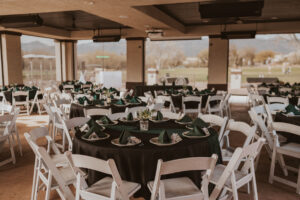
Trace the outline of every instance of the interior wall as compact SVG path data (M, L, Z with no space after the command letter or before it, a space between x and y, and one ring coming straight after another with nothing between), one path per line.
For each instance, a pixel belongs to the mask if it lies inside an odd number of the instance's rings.
M145 69L145 42L144 38L138 38L134 39L127 39L127 71L126 88L133 88L137 85L144 85L145 79L144 71Z
M227 90L228 78L228 68L229 46L229 40L218 38L210 38L209 41L209 51L208 72L208 88L213 88L221 90Z
M1 34L1 66L2 80L1 84L4 85L8 85L14 83L21 84L23 83L22 68L23 64L22 61L21 42L20 35L18 34Z

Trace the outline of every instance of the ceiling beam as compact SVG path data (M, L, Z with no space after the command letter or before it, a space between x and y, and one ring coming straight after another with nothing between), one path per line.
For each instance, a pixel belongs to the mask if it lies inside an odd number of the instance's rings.
M164 1L160 0L129 0L127 1L126 1L129 5L134 6L139 6L156 5L171 4L186 3L192 3L203 2L216 1L214 0L162 0Z
M168 26L173 28L177 30L182 33L186 33L186 29L184 25L172 17L167 14L156 7L154 6L142 6L138 7L134 7L138 10L149 16L150 16L155 19L160 21ZM152 27L155 28L157 27Z

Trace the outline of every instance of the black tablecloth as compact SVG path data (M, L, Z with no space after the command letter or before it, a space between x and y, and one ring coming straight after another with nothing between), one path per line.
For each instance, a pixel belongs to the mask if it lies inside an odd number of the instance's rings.
M6 100L12 104L12 99L13 101L12 97L13 99L12 94L14 92L10 91L5 91L3 92L6 99ZM36 94L37 90L30 90L29 93L29 100L33 100ZM16 101L26 101L26 96L18 96L17 98L16 96ZM37 98L42 99L43 97L43 95L42 94ZM2 97L0 97L0 101L2 101Z
M172 95L172 100L175 107L178 108L182 109L182 96L184 95ZM186 103L186 109L191 109L198 108L198 102L190 102ZM200 95L202 96L201 108L205 108L206 104L209 94ZM170 104L166 104L167 107ZM216 94L211 94L214 95ZM198 96L200 96L199 94Z
M277 122L283 122L293 124L299 126L300 126L300 116L294 116L288 117L284 115L281 113L276 113L274 121ZM294 134L284 132L280 132L286 139L287 137L287 142L291 142L300 143L300 136L298 136Z
M76 133L73 143L73 153L91 156L106 160L110 158L114 159L118 168L120 174L123 180L131 181L139 183L143 186L136 196L141 196L147 199L150 197L150 193L147 187L147 182L154 179L158 159L162 159L165 161L182 158L199 156L206 157L210 156L214 153L218 154L219 158L218 162L221 163L222 161L217 132L213 129L210 129L211 134L209 137L200 139L191 139L183 138L183 140L177 144L172 146L161 147L154 145L149 142L150 138L157 136L161 129L165 129L169 133L181 133L187 130L184 125L180 125L171 120L160 124L157 124L150 122L149 127L149 131L145 132L138 131L139 121L129 126L122 123L108 128L104 131L110 134L110 138L106 140L91 142L80 139L80 133ZM118 147L111 144L111 140L119 137L120 131L124 128L129 129L131 133L142 140L142 145L132 146L134 147ZM196 185L200 186L201 180L201 173L194 171L192 172L188 172L178 173L167 177L173 177L188 176L194 181ZM104 174L92 171L88 171L88 183L91 184L106 176Z
M112 113L125 112L126 108L129 107L129 108L139 106L145 106L147 105L143 102L139 104L130 104L127 106L121 106L123 107L112 105L114 104L107 106L103 106L99 107L94 105L89 105L85 106L73 103L71 104L70 111L70 118L79 117L84 117L84 109L89 109L100 108L107 109L111 108Z
M173 90L183 89L183 86L170 86L156 85L152 85L150 86L136 86L135 89L135 94L138 96L144 96L144 92L152 91L151 92L154 97L154 91L163 90L163 91L166 90L175 89ZM192 90L192 86L186 86L187 89Z

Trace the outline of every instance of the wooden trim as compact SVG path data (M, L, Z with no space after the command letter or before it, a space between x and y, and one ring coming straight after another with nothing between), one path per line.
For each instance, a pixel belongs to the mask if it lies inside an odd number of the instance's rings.
M125 39L128 40L141 40L145 41L147 39L143 37L129 37Z
M21 36L22 34L23 33L9 31L0 31L0 36L1 34L12 35Z

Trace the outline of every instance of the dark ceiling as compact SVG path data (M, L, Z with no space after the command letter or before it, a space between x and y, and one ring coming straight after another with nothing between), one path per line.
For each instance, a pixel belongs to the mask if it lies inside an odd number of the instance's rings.
M104 29L114 29L125 28L125 26L107 19L103 18L87 13L83 11L66 11L64 12L41 13L37 15L43 20L43 24L42 25L61 29L73 31L82 30ZM16 22L20 21L31 15L14 15L12 20ZM1 23L1 19L7 19L13 16L0 16L0 25ZM20 23L14 23L12 26L15 24L17 27ZM27 25L30 26L30 24Z
M238 1L228 0L226 1L211 1L199 3L189 3L169 4L155 5L159 9L180 22L185 25L205 25L226 24L245 23L268 22L291 21L300 21L300 0L288 0L284 1L274 0L258 0ZM254 9L247 5L246 10L241 10L246 8L241 4L244 2L253 2L259 4L263 3L262 13L258 16L253 15L249 16L242 16L243 11L247 11L247 6L249 11ZM225 15L231 12L235 12L238 14L235 16L227 16ZM209 14L210 17L203 17L203 13ZM198 9L204 4L209 4L209 6L203 6L202 9ZM226 4L229 4L230 9L226 8ZM224 13L224 11L229 10L229 12ZM224 17L220 16L223 12Z

